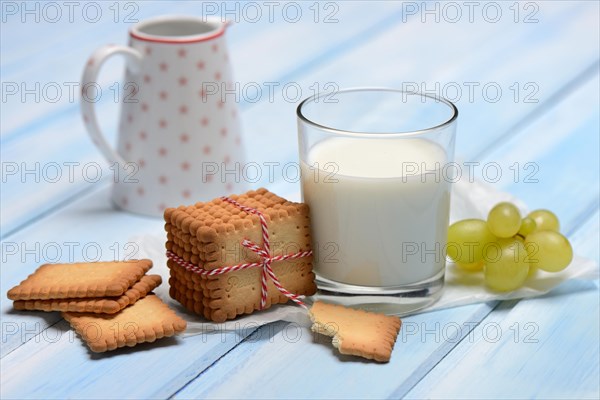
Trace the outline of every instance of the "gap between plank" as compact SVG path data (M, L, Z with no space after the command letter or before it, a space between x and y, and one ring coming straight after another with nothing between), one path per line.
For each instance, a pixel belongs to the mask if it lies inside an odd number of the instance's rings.
M88 187L75 192L52 206L41 213L23 221L19 226L11 229L7 232L0 232L0 240L5 240L23 230L64 209L79 198L81 196L85 196L95 191L99 191L106 187L111 178L107 176L94 183Z
M429 356L421 365L426 365L429 363L434 362L425 373L420 376L421 369L416 369L399 387L390 394L388 398L403 398L408 393L432 370L466 338L473 332L475 328L479 326L483 320L497 308L501 302L499 301L495 301L493 302L482 303L485 304L493 303L489 309L483 309L471 315L470 319L474 317L478 320L474 326L470 322L468 325L469 330L458 341L451 343L447 341ZM435 359L436 355L441 352L443 354L436 362ZM444 346L444 344L449 344L448 346Z
M479 160L488 155L498 145L510 138L514 136L520 131L532 123L549 109L559 103L577 89L596 76L600 67L600 60L596 60L573 78L557 90L546 100L529 113L523 117L510 127L504 133L480 150L472 159Z
M390 29L396 21L403 13L394 13L384 18L373 25L341 42L331 50L322 52L292 71L280 76L279 81L290 78L296 75L301 76L312 70L331 59L347 52L353 48ZM81 196L85 196L97 191L102 190L108 183L108 177L94 184L90 187L79 191L69 196L38 215L31 218L5 233L0 231L0 239L5 240L26 228L41 222L48 217L65 209L69 206ZM240 109L247 109L261 101L254 103L248 103L247 107L242 107L244 103L240 104ZM62 113L68 112L79 105L63 109ZM23 342L8 353L9 354L21 347L21 346L27 342ZM10 142L13 135L11 135L4 142L0 141L0 143L5 144ZM35 337L61 320L41 330ZM45 117L42 121L34 121L33 125L38 124L46 119ZM24 128L17 128L20 130L27 130Z
M402 12L389 15L381 20L352 36L324 50L316 56L310 59L289 72L282 74L274 81L281 82L291 78L297 75L301 76L307 72L313 70L320 65L336 57L382 33L389 29L397 20L397 18L403 16ZM18 139L29 136L35 132L38 127L44 124L58 119L75 111L79 111L79 103L72 103L49 115L40 116L27 124L14 129L6 133L3 138L0 138L0 145L5 146ZM261 98L258 102L240 101L239 106L240 110L244 111L254 106L263 102Z
M400 398L404 397L417 385L465 339L472 332L492 313L500 308L512 308L521 301L526 299L512 299L514 300L495 301L493 306L486 312L481 317L475 326L469 325L470 330L457 342L452 344L447 352L443 353L443 356L438 360L413 383L407 385L403 384L392 393L391 398ZM582 227L584 223L595 214L598 209L598 205L600 197L597 197L586 205L568 225L565 235L569 237L573 236ZM436 351L427 359L422 363L425 365L440 351ZM417 374L413 374L406 380L410 380L412 376Z
M406 381L391 394L390 398L402 398L407 394L421 381L467 337L479 326L481 322L496 310L503 307L512 308L523 299L487 302L492 306L488 309L484 309L471 315L478 321L475 325L469 324L469 330L458 341L451 343L447 346L443 345L421 364L434 363L422 374L416 372L408 377ZM525 127L543 115L552 107L578 88L594 77L600 63L596 61L550 96L548 100L541 104L515 124L504 135L493 141L477 155L475 159L479 159L492 150L493 146L501 140L505 140L506 136L515 136ZM596 212L599 200L598 196L582 209L572 221L568 224L569 228L566 232L566 236L572 236L592 214ZM246 337L242 341L216 360L172 395L170 399L206 372L248 338ZM444 353L436 362L435 358L440 352ZM410 382L413 378L415 382Z
M282 75L276 80L280 82L295 76L301 76L334 58L349 51L353 48L390 29L402 13L394 13L377 22L377 23L341 42L331 49L327 49L290 72ZM93 184L91 188L86 188L68 196L40 214L31 217L10 230L6 233L0 231L0 240L4 240L26 228L67 207L79 197L93 192L100 183L104 183L104 178L97 183ZM34 127L55 119L59 116L67 115L80 105L74 104L56 113L54 117L42 117L42 119L36 119L24 127L17 128L17 132L13 132L8 134L6 139L0 141L3 146L18 138L25 136L20 132L34 132ZM239 103L240 110L244 111L263 101L261 100L255 103Z
M10 351L2 356L0 360L7 356L28 342L36 338L43 332L49 328L54 326L64 320L62 317L55 321L54 323L50 324L42 329L37 333L29 339L22 343L21 344L21 345L14 348Z
M167 397L168 399L172 399L179 393L197 379L205 373L211 368L218 362L239 346L249 338L253 334L264 326L264 325L256 328L249 334L245 337L238 343L232 347L227 351L217 358L209 365L207 366L177 390Z
M595 76L600 65L600 61L598 60L585 69L573 79L565 84L542 103L507 130L505 134L493 141L477 154L474 159L479 159L489 153L496 144L508 137L515 136L518 132L538 118L580 86ZM364 42L388 29L391 23L395 22L398 15L392 14L366 30L367 34L362 32L342 42L330 52L325 51L321 54L288 73L281 76L279 80L292 77L296 74L301 75L315 68L332 58L346 52L358 43ZM0 236L3 240L66 208L80 196L84 196L103 189L108 182L103 180L70 196L35 217L10 230L5 236ZM597 208L598 196L569 224L568 237L578 231L577 221L585 221ZM171 394L170 399L207 371L242 343L246 341L249 336L262 327L259 327L201 371L177 391ZM411 386L404 392L404 396L417 384L463 340L473 331L471 330L457 342L424 374ZM16 350L49 328L60 322L62 318L47 326L34 336L13 349L7 355ZM485 312L473 329L500 305L504 303L500 301L496 301L492 308ZM249 103L245 108L241 103L240 108L247 109L256 103ZM391 395L397 397L401 387ZM74 106L64 110L65 112L79 106ZM32 127L42 121L34 121ZM11 141L11 135L3 144ZM19 132L26 128L18 128Z
M565 236L569 237L575 234L582 225L598 211L600 202L600 196L596 196L596 198L591 201L573 220L571 220L565 229Z

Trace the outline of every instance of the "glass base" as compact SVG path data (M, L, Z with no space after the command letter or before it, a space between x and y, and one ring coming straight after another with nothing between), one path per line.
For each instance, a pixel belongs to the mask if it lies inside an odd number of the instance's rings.
M329 280L317 274L316 279L318 290L316 294L312 296L312 300L322 300L327 302L370 311L392 315L405 316L427 307L436 302L441 296L444 283L444 268L438 274L426 280L408 285L393 287L380 287L349 285Z

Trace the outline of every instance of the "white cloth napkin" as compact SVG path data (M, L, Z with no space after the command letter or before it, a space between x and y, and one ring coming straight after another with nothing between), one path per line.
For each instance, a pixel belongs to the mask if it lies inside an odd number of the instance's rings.
M483 283L483 273L468 274L468 282L465 281L465 274L458 272L455 266L451 264L447 265L445 285L441 298L431 306L416 312L426 312L439 309L492 301L534 297L547 293L568 279L583 279L590 280L597 279L599 275L598 265L593 261L576 255L570 266L559 273L547 273L539 270L536 279L529 279L523 287L508 293L498 293L487 290ZM170 298L168 281L169 273L166 265L165 246L165 235L151 234L132 238L131 242L139 244L139 257L152 259L154 263L153 273L161 274L164 283L154 291L159 296L171 307L179 311L180 315L188 321L188 327L184 335L192 335L224 331L242 331L256 328L274 321L288 321L303 326L310 326L310 321L306 311L302 308L292 304L274 306L267 310L240 317L236 320L219 324L208 322L202 318L187 311L177 302ZM451 202L451 222L466 218L485 218L489 210L498 202L509 201L517 205L523 213L528 212L524 203L507 193L498 191L488 185L477 182L471 183L462 181L454 184ZM374 298L375 303L381 299Z

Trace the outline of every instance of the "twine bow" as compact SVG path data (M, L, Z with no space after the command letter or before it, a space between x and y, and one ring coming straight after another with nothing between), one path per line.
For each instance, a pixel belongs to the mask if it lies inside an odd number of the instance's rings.
M278 290L291 300L306 309L307 307L297 295L286 290L276 276L271 266L273 262L295 259L311 256L313 254L312 250L277 256L272 255L270 247L270 242L267 223L263 213L256 209L245 206L228 197L224 196L220 199L231 204L247 213L256 215L260 218L262 238L263 243L262 247L247 239L244 239L241 244L255 253L260 257L260 261L251 263L243 263L231 266L222 267L211 270L206 270L194 264L187 261L168 250L166 256L181 266L190 271L205 276L210 276L219 275L240 270L257 267L262 267L261 278L261 298L260 309L262 310L266 305L268 292L267 279L269 278Z

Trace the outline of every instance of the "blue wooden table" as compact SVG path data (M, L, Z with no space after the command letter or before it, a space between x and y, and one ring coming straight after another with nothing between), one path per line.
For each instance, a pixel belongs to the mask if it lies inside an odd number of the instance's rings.
M569 281L544 297L527 300L478 304L406 317L390 363L383 365L342 357L307 331L290 331L284 322L220 335L204 335L170 339L102 355L92 355L57 313L15 312L3 294L45 261L67 261L91 256L98 250L108 259L125 257L131 236L162 232L162 220L131 215L112 208L109 198L111 180L107 164L85 133L79 114L77 91L70 95L91 50L105 43L126 43L126 31L133 21L165 13L200 15L209 3L221 13L222 2L151 2L98 2L102 15L82 15L86 3L78 3L71 16L64 3L56 2L61 18L42 2L2 2L1 29L2 104L1 119L2 190L1 195L2 264L1 269L1 398L14 398L486 398L598 398L600 394L600 300L597 281ZM293 23L280 2L270 17L265 3L253 3L263 11L260 19L241 3L228 3L231 19L239 19L227 34L236 81L243 83L296 82L308 97L314 85L405 87L433 91L455 100L460 112L457 147L458 160L498 164L503 174L493 185L522 199L530 207L555 210L577 254L599 261L599 3L595 1L472 2L335 2L299 2L303 15ZM277 90L274 97L240 103L249 159L259 162L297 160L295 105ZM102 125L114 136L119 106L106 95L98 105ZM65 163L97 163L105 168L103 177L94 182L77 170L71 177ZM123 63L112 59L99 77L106 90L121 79ZM258 182L283 195L297 193L299 184L278 179L273 182ZM60 167L61 179L49 174L52 162ZM493 180L484 171L475 169L477 180Z

